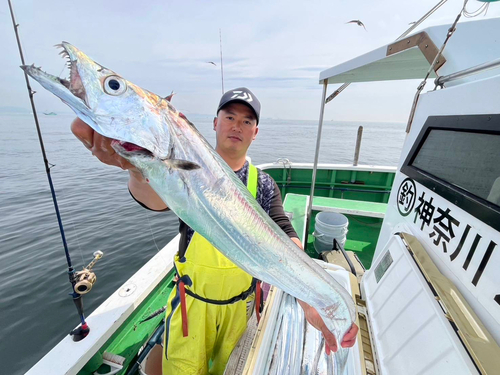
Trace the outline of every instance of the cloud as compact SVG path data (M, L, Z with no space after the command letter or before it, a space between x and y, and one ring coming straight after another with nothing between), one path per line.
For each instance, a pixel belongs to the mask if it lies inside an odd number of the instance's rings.
M35 62L49 72L58 74L65 65L52 46L62 40L68 40L100 63L112 69L138 85L161 95L169 94L172 89L178 93L174 103L193 113L212 113L221 94L219 29L222 33L224 79L225 89L244 85L257 90L270 117L282 118L317 119L322 88L318 83L319 72L391 42L409 27L408 22L417 20L435 5L435 0L424 0L414 3L411 8L404 2L392 0L376 3L337 2L329 0L319 0L306 6L303 1L291 0L264 1L258 0L248 2L224 0L213 2L190 0L179 2L150 1L146 3L90 0L69 6L65 0L54 0L50 2L20 3L15 6L27 62ZM29 106L9 14L0 14L0 33L8 37L0 39L0 96L5 106ZM337 115L354 120L396 114L382 105L370 106L370 114L356 107L360 101L365 100L363 92L351 87L344 95L350 99L337 108ZM413 90L401 92L379 84L373 95L387 100L392 108L403 108L412 97ZM449 2L419 28L438 22L451 22L460 9L461 4ZM34 84L42 108L63 107L58 100ZM360 19L367 25L368 31L344 23L351 19ZM490 6L488 17L500 15L500 7ZM403 122L408 114L398 111L398 115ZM213 60L217 66L205 63Z

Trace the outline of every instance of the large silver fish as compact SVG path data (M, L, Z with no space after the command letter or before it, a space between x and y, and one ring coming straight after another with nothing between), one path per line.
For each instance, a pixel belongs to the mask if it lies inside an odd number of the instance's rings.
M290 294L316 308L327 326L340 342L354 320L355 308L351 297L346 290L294 243L267 215L223 159L219 156L191 123L187 120L166 100L131 83L114 72L95 62L71 44L63 42L61 54L67 58L71 76L66 80L50 75L33 66L22 66L26 73L72 108L77 115L101 135L114 139L113 146L117 152L138 168L164 202L177 216L207 239L228 258L251 275L280 288ZM347 349L339 349L335 356L336 374L343 373L348 354Z

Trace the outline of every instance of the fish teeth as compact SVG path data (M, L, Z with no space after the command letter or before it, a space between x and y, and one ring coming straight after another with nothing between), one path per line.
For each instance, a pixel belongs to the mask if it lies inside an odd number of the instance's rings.
M59 52L59 56L60 55L67 60L68 66L70 66L72 62L69 54L65 48L63 44L57 44L54 46L58 48L62 48L63 49Z

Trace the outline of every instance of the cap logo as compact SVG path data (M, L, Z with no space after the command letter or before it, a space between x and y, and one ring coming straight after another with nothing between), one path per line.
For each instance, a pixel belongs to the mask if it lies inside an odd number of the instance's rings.
M248 102L252 102L253 100L252 96L249 93L241 91L233 91L233 95L234 94L231 98L232 99L239 99L244 100Z

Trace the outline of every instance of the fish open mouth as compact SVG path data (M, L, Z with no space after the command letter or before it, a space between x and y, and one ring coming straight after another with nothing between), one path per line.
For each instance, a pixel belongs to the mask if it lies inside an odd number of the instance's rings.
M85 102L86 100L86 92L81 78L78 72L76 60L72 60L69 53L66 48L64 44L59 44L55 46L62 49L59 54L65 58L67 62L67 66L69 70L69 78L65 79L58 77L57 78L61 84L65 86L72 94L80 99Z
M78 70L78 62L76 59L76 55L69 50L72 46L65 42L62 43L55 46L63 50L59 53L66 59L69 72L69 78L61 78L50 74L44 71L39 67L35 67L35 64L20 66L27 74L40 83L44 87L59 97L66 102L71 102L71 98L69 98L66 91L60 89L63 87L69 91L73 97L77 98L87 107L88 107L85 88Z
M119 154L123 156L140 155L148 157L154 157L153 153L145 148L144 148L133 143L121 141L114 139L116 140L112 140L111 145L115 150Z

